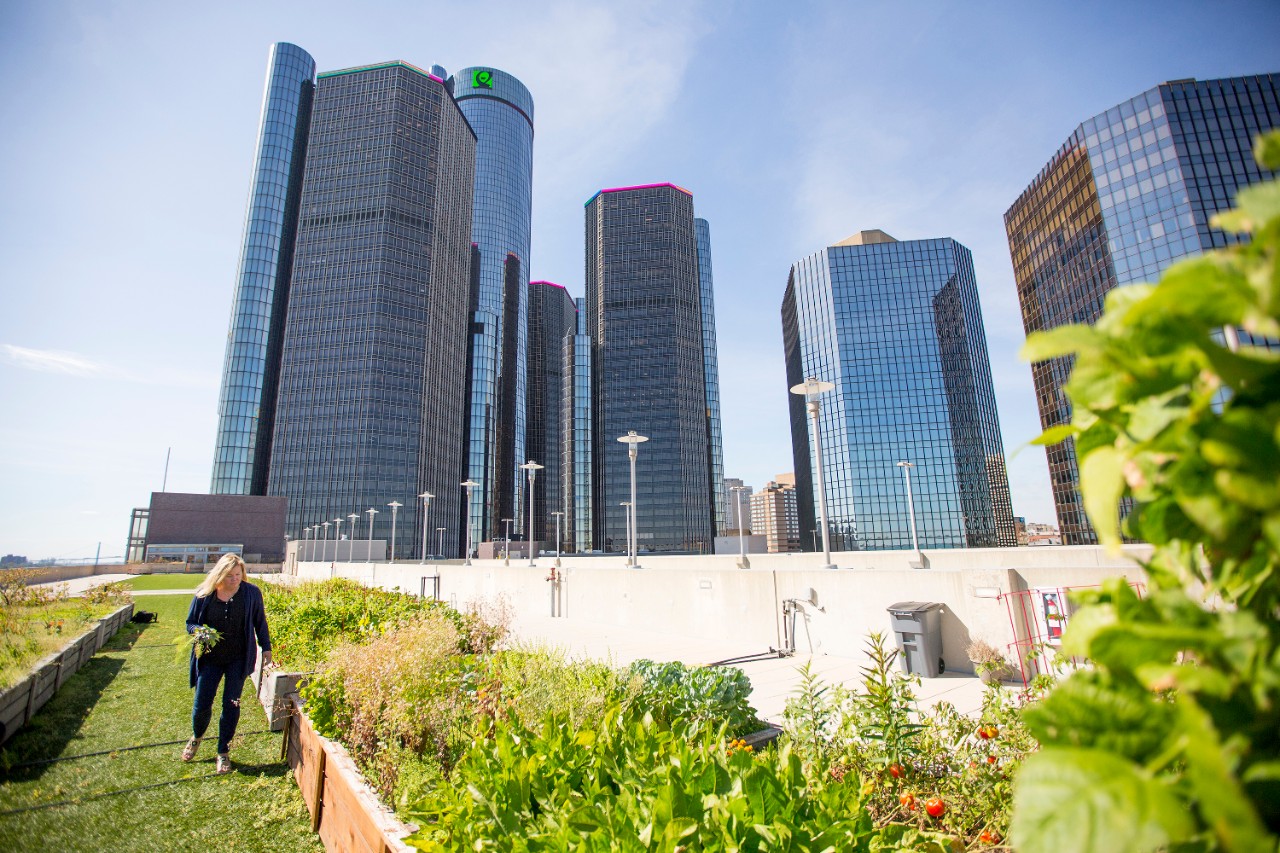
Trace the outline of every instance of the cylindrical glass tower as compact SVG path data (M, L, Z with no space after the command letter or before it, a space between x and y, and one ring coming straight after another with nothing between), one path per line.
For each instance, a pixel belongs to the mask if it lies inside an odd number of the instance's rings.
M482 539L493 539L499 532L502 517L515 519L514 530L524 531L519 499L523 482L519 465L525 463L527 331L532 192L533 100L526 87L512 75L490 67L468 67L449 79L452 94L477 136L475 194L473 211L472 330L467 476L481 485L473 490L469 516L474 529Z
M224 363L211 486L212 494L266 495L282 342L315 77L315 61L305 50L284 42L271 46L258 141Z

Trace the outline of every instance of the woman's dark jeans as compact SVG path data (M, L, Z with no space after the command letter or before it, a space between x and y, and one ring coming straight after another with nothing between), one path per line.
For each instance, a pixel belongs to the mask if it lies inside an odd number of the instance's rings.
M193 736L202 738L210 723L213 703L220 682L225 676L217 749L218 754L228 753L230 739L234 738L240 715L240 701L246 677L243 658L235 661L223 664L203 661L198 662L197 677L192 718Z

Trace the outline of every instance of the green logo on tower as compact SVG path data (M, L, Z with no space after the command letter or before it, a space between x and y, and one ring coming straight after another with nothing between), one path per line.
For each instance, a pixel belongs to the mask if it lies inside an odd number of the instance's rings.
M472 82L473 88L485 88L492 89L494 84L493 75L493 71L476 69L472 73Z

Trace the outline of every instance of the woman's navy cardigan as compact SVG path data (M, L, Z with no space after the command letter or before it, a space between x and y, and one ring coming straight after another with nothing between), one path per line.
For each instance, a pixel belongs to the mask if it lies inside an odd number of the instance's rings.
M244 580L236 594L244 595L245 613L244 629L245 633L245 674L252 672L256 662L258 645L267 652L271 651L271 642L265 615L263 596L259 588ZM216 591L205 597L194 596L186 622L187 632L192 633L196 627L202 624L208 604L216 596ZM193 688L197 681L197 661L193 650L190 660L190 683Z

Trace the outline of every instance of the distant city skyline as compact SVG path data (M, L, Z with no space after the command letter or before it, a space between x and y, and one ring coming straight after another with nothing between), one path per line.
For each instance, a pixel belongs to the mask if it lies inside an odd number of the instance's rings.
M1059 4L991 10L946 4L818 3L765 9L727 2L660 2L633 8L564 1L545 8L494 1L481 19L468 10L383 2L357 20L335 2L262 6L234 1L198 10L157 3L68 3L8 4L0 14L0 114L9 119L0 140L0 269L8 302L0 323L0 380L9 413L0 431L0 550L40 558L122 554L131 510L156 490L203 492L211 481L219 389L263 92L263 56L272 42L304 46L322 69L347 68L389 59L461 69L480 59L519 77L538 102L529 277L563 283L574 296L584 293L581 203L599 187L672 182L696 193L699 214L712 223L725 473L758 487L791 466L777 314L782 278L791 262L856 231L877 226L906 241L947 233L971 249L988 336L1015 513L1037 523L1055 520L1045 453L1025 446L1040 430L1030 367L1015 358L1024 336L1002 215L1079 123L1168 80L1274 73L1280 9L1274 2ZM1083 44L1098 61L1080 60Z

